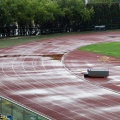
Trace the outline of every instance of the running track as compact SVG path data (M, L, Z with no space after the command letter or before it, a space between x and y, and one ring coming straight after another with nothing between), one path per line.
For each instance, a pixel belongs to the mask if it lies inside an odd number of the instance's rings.
M15 101L32 110L33 110L39 114L43 114L51 119L60 120L120 120L120 74L119 76L120 68L120 59L112 58L107 59L103 65L103 60L107 58L105 56L91 53L76 50L77 47L100 42L115 41L120 41L120 32L111 32L99 33L97 34L85 34L61 37L52 39L47 39L43 41L38 41L25 44L5 49L0 49L0 95ZM84 79L82 72L88 68L94 67L101 67L102 65L110 70L110 76L107 78L94 78Z

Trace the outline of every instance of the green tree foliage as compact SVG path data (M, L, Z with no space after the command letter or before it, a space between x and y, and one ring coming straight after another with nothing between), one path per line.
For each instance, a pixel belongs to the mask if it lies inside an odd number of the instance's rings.
M35 7L34 11L35 11L34 17L35 23L40 25L41 26L45 25L43 24L51 21L54 21L58 15L59 16L61 13L60 8L58 6L57 2L49 0L39 0L39 1L35 3Z
M88 22L91 18L91 14L92 15L94 11L93 12L92 6L90 9L86 8L85 4L84 4L83 0L73 0L75 1L71 0L57 0L58 4L63 12L64 13L64 17L62 18L63 22L63 25L66 26L70 27L71 26L77 26L81 24L83 22L88 20Z
M95 4L99 3L103 3L109 5L109 8L113 2L113 0L90 0L90 2Z
M7 0L7 4L9 7L9 11L13 18L13 22L17 21L20 26L24 26L29 25L32 20L33 20L34 16L34 10L31 9L34 9L34 5L32 1L33 0Z
M84 4L84 0L36 0L0 0L0 30L3 30L5 26L9 26L12 24L18 23L19 27L22 29L28 27L32 27L34 22L34 25L39 26L39 28L53 28L53 27L57 28L64 27L69 29L71 28L75 29L74 28L80 27L81 24L84 25L89 23L94 24L112 24L116 23L119 24L120 18L119 19L120 13L120 8L119 4L115 3L113 4L112 0L90 0L90 3L86 5Z
M94 15L92 19L92 23L90 24L97 25L104 25L108 26L112 24L112 25L115 24L116 24L116 25L120 23L120 9L119 4L115 3L113 3L110 5L107 3L98 3L94 4L89 4L91 7L92 5L95 12Z
M31 13L33 13L31 0L4 0L6 1L3 0L6 5L5 6L5 10L7 7L8 12L11 16L12 18L12 22L11 23L15 22L16 21L17 21L19 25L27 25L33 17L33 14ZM8 19L9 21L9 16Z
M9 26L12 21L12 17L9 11L9 9L6 3L6 0L1 0L0 3L0 32L4 34L4 36L6 32L7 34L9 31Z
M113 0L113 2L118 3L120 3L120 0Z
M57 16L61 14L60 8L58 6L57 2L49 0L6 0L6 4L10 7L7 8L9 8L9 12L12 16L13 18L13 22L16 21L19 25L20 26L24 26L22 27L26 26L31 25L34 20L35 24L39 24L41 26L45 23L49 21L51 21L55 20Z
M1 7L1 13L3 13L3 14L0 18L3 19L5 24L6 24L6 21L4 20L8 20L11 18L9 17L11 14L12 19L12 23L13 22L17 21L20 26L25 26L30 24L31 22L31 21L35 20L36 16L35 17L36 13L41 21L45 21L53 17L51 12L49 10L50 8L49 7L50 3L49 5L48 1L32 0L7 0L5 1L3 0L3 2L1 1L2 4L0 4L1 5L0 9ZM51 7L52 9L53 4ZM37 14L38 13L40 14Z
M20 25L18 26L26 26L30 25L33 20L36 24L38 24L42 26L44 23L51 22L55 21L54 22L59 20L59 22L59 23L61 22L60 20L62 20L68 24L68 23L71 24L77 22L77 24L90 19L92 11L92 10L87 9L84 3L83 4L83 0L74 0L74 3L73 0L1 0L0 8L1 16L0 15L1 24L3 24L3 25L11 22L12 23L16 22Z
M119 4L115 3L111 5L110 10L111 24L119 24L120 22L120 8Z
M106 3L110 4L114 1L112 0L90 0L91 3Z
M6 24L10 24L11 22L11 18L12 20L11 15L9 11L9 9L6 3L6 0L1 0L0 3L0 26L5 26Z

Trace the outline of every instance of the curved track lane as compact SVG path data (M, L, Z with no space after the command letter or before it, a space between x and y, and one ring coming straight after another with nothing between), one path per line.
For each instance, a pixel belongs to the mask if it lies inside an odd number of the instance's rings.
M103 64L110 69L111 73L109 79L89 79L85 80L81 71L89 67L97 67L101 64L99 60L103 57L96 54L79 51L75 50L77 47L85 45L108 41L120 41L120 32L111 33L113 32L104 33L92 34L82 35L76 35L44 40L46 41L39 41L17 46L7 49L0 49L0 91L1 95L13 100L37 112L37 113L45 115L52 119L61 120L119 120L120 116L120 100L119 77L119 69L120 71L119 63L119 59L112 58L109 62Z

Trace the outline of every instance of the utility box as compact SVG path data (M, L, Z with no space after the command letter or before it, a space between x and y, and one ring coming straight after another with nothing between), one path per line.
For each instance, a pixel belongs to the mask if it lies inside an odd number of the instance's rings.
M88 72L84 73L84 77L108 77L109 75L109 70L107 69L87 69L87 71Z

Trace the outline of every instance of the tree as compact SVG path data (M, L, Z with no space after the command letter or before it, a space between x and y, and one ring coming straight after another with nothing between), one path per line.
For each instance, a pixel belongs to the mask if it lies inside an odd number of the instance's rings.
M6 2L9 9L9 11L13 18L13 21L17 21L19 25L25 26L29 24L31 20L32 21L34 17L34 6L35 8L33 1L31 0L5 0L8 2Z
M35 24L39 24L41 27L42 28L43 28L45 23L51 22L55 20L61 13L61 11L58 6L57 2L49 0L41 0L37 1L37 2L35 6L36 6L35 10L35 14L34 21L35 19Z
M0 31L4 34L8 32L8 27L9 25L12 21L12 17L9 11L8 7L6 3L6 0L1 0L0 3Z
M112 4L113 0L90 0L90 3L106 3L110 5Z
M112 3L113 0L90 0L90 2L99 3Z
M90 8L88 9L85 5L83 1L84 0L73 0L75 1L71 0L57 0L58 4L64 13L63 21L62 22L64 26L69 27L79 27L82 22L89 21L94 12L92 8Z
M120 0L113 0L113 2L118 3L120 3Z
M17 18L15 18L19 25L19 26L23 26L24 27L30 24L31 22L32 20L33 22L34 14L34 9L32 3L32 1L30 0L19 0L21 1L17 0L16 1L16 15L15 13L16 17Z

